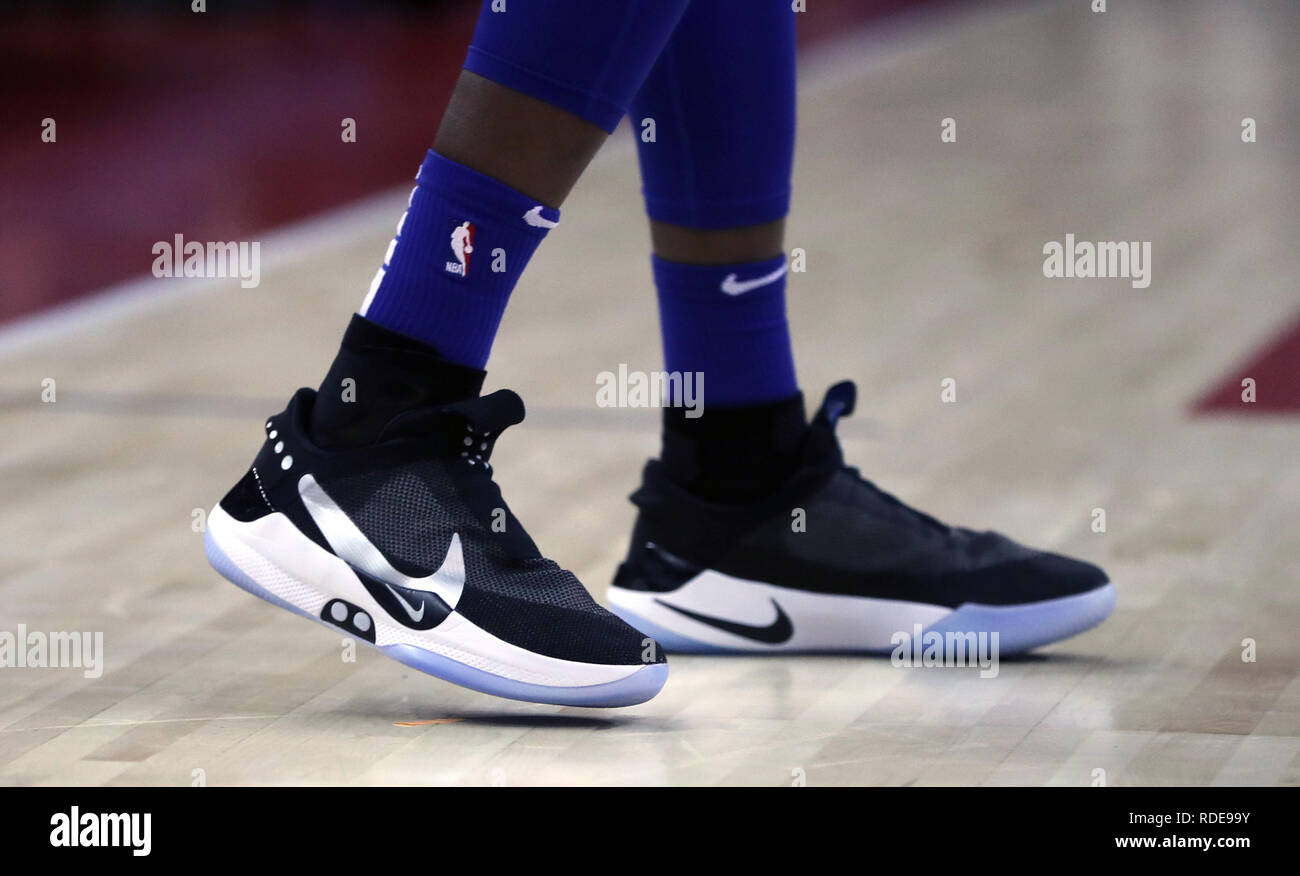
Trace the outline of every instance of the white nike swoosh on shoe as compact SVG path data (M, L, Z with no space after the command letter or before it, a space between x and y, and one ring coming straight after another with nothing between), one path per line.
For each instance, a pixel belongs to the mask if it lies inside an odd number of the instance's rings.
M426 603L421 601L418 612L410 604L389 582L383 581L384 585L403 607L412 621L418 623L422 620L425 612Z
M419 622L423 616L425 604L421 604L418 616L409 608L409 603L396 592L393 585L437 595L450 609L455 609L463 590L465 579L465 565L459 533L453 533L446 555L438 570L427 576L416 578L397 571L380 551L325 492L311 474L304 474L298 484L299 494L310 516L325 537L334 553L350 565L383 582L406 608L413 621Z
M729 295L738 295L777 281L787 272L787 265L783 264L781 266L769 273L760 277L739 282L737 274L731 273L724 278L721 284L721 291Z
M524 221L531 226L543 228L554 228L558 226L558 222L547 219L540 214L543 209L543 205L537 205L526 212L523 216Z

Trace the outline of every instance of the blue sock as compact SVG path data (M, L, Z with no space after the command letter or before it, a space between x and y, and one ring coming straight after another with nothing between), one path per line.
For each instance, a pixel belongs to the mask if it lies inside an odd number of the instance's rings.
M558 223L559 211L542 205L505 184L429 151L416 177L417 185L359 314L381 325L431 345L445 358L465 366L483 369L512 289L548 229Z
M702 266L669 262L652 256L667 372L703 372L703 407L749 405L790 398L798 392L785 308L785 257L781 255L771 260L739 264Z

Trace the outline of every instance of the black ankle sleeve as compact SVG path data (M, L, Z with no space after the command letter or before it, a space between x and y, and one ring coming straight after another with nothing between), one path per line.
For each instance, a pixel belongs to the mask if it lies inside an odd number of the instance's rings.
M664 419L662 460L669 478L683 488L707 500L717 502L745 502L769 493L779 486L798 468L806 426L803 396L799 393L789 398L763 404L729 407L704 406L702 415L696 418L687 417L684 408L664 408Z
M374 441L393 417L412 408L454 402L479 395L486 372L445 360L435 348L355 314L345 333L339 351L319 389L310 424L312 439L325 448L354 446Z

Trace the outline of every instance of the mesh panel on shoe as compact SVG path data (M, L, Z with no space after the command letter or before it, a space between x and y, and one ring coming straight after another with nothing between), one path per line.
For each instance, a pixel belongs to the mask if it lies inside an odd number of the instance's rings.
M821 492L803 501L807 523L806 528L794 532L787 516L777 517L747 535L742 543L752 546L778 544L792 556L814 559L831 555L856 570L866 572L903 567L919 572L934 573L968 570L1033 558L1039 552L1000 536L956 528L940 531L924 523L906 508L889 502L845 471L837 474Z
M370 472L321 483L324 489L373 543L391 560L429 570L436 569L441 563L452 532L469 528L472 522L468 510L456 507L460 502L441 467L430 461L379 472Z
M413 573L426 574L438 568L446 554L453 533L460 533L466 568L466 587L511 598L586 613L605 614L575 575L544 558L515 560L493 541L491 533L462 500L445 468L449 463L435 458L388 470L366 473L329 481L321 485L371 541L395 564L408 566Z

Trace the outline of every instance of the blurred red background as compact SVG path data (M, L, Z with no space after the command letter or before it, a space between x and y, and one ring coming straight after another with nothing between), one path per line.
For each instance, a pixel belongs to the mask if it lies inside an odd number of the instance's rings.
M0 24L0 72L3 82L0 164L4 169L0 208L6 219L0 241L0 323L147 273L152 262L151 245L179 234L195 240L238 240L410 180L432 138L464 57L477 14L478 0L451 0L439 3L209 3L206 13L191 13L188 3L31 4L7 7ZM800 16L800 44L818 42L844 29L935 0L815 0L817 15ZM341 142L341 120L356 119L357 142ZM40 135L44 118L55 119L56 142L44 143Z

